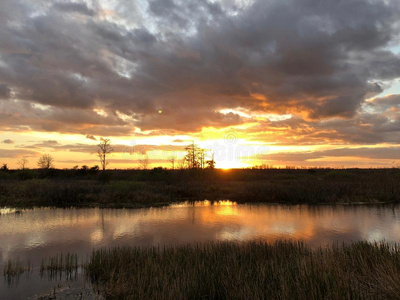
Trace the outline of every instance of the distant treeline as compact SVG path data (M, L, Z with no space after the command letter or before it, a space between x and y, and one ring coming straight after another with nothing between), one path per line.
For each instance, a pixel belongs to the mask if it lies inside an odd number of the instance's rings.
M400 174L400 168L373 168L369 169L351 168L344 169L330 168L267 168L257 167L237 169L172 169L160 167L155 167L151 169L109 169L102 172L97 165L90 167L86 165L76 166L70 169L58 169L54 168L46 169L16 169L0 168L0 180L11 179L16 180L39 179L78 179L100 180L105 179L109 180L164 181L172 181L181 180L186 181L201 180L244 181L253 181L277 179L308 179L313 178L322 179L360 181L370 179L375 176L390 174Z
M199 147L194 142L186 147L185 146L186 155L178 162L177 157L173 155L168 158L168 161L170 165L170 169L214 169L216 164L214 158L214 154L207 150ZM100 169L105 171L110 163L109 157L114 151L111 140L106 138L101 138L100 142L97 146L97 154L100 163L100 167L96 165L91 167L83 165L79 169L84 172L88 170L93 170L97 171ZM49 170L55 168L55 160L51 154L42 154L36 163L39 170ZM146 152L139 160L137 169L147 170L151 162ZM29 159L25 156L16 161L20 170L24 170L28 169ZM9 168L7 164L3 164L0 171L9 171ZM79 168L78 164L71 169L77 170Z
M216 169L216 162L214 158L214 153L209 150L201 148L193 142L189 145L185 147L186 154L180 159L173 155L169 156L166 162L170 163L168 168L159 166L152 168L156 170L161 169L181 170L186 169ZM101 170L105 171L110 163L109 157L114 151L111 140L106 138L102 138L97 146L97 154L100 163L100 167L97 165L90 166L84 165L77 165L71 168L73 170L84 174ZM245 169L259 169L264 170L275 169L294 170L298 169L303 170L316 170L320 169L324 170L329 169L346 169L343 167L326 167L294 166L286 165L285 167L266 164L259 164ZM48 170L55 169L55 160L51 154L44 154L36 161L37 169L44 170ZM147 153L144 153L142 157L138 160L138 164L135 170L146 170L150 169L151 161ZM23 170L29 169L28 167L29 161L25 155L17 161L18 169ZM4 163L0 169L2 171L8 172L10 169L7 164ZM394 166L391 168L399 168L399 166Z
M0 206L17 206L21 207L40 206L48 206L67 207L71 206L88 207L144 207L164 205L180 201L215 200L231 200L240 203L277 203L296 204L349 203L400 203L400 169L297 170L262 170L240 169L235 170L199 169L167 170L162 168L149 170L111 170L101 171L88 169L64 170L51 169L47 170L24 170L0 172Z

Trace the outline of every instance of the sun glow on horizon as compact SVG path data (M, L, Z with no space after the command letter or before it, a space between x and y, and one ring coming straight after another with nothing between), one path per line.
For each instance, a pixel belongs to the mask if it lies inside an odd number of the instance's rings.
M244 168L249 167L249 165L243 162L238 159L234 159L236 160L226 160L216 161L216 165L215 167L219 169L228 170L238 168Z
M381 148L394 153L398 146L390 144L382 144L370 146L360 145L335 145L323 144L309 145L305 144L293 145L281 144L277 138L275 143L259 141L250 134L246 134L246 128L231 127L222 129L208 127L202 129L201 133L191 133L175 135L137 134L130 136L110 136L114 151L109 157L110 162L109 169L131 169L140 168L140 159L149 158L149 169L157 167L172 168L171 158L175 159L173 168L182 168L184 164L183 160L186 153L185 148L193 142L199 147L205 150L205 158L206 162L214 157L215 168L225 170L244 168L250 168L254 166L283 167L289 166L298 167L333 167L337 166L346 167L391 167L400 164L391 154L386 158L363 157L357 150L362 148L368 156L376 149L378 156ZM100 164L96 153L96 147L101 137L100 135L89 135L66 133L62 134L54 132L47 133L40 131L22 132L4 132L0 134L0 140L3 141L0 153L2 156L1 163L13 169L18 168L18 162L23 156L29 160L27 168L37 168L37 162L40 155L49 154L54 157L54 166L60 169L83 165L92 166Z

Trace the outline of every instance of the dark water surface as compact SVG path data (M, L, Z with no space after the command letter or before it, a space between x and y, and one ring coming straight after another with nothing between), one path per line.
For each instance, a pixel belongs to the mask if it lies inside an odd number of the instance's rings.
M42 259L63 252L77 253L82 260L95 248L122 245L150 246L155 245L173 245L211 241L239 241L260 240L272 242L278 239L303 240L312 247L329 245L335 242L349 242L358 240L400 242L400 207L391 205L379 206L332 206L328 205L318 206L299 205L295 206L271 205L240 205L227 201L212 203L205 201L192 204L186 203L167 207L132 210L124 209L63 209L41 208L18 211L11 209L0 209L0 271L2 276L4 265L8 260L18 258L22 261L31 263L33 270L28 278L23 274L17 283L9 284L4 280L0 280L0 299L24 299L28 297L32 298L51 290L58 285L59 294L66 298L74 299L76 292L73 287L83 286L83 278L78 274L78 281L67 282L63 280L56 282L47 278L40 278L38 270Z

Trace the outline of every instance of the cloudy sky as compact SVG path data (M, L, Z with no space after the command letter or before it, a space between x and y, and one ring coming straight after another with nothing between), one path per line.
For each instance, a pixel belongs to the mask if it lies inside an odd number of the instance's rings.
M147 154L153 166L166 165L171 156L181 157L184 146L193 141L214 152L218 167L244 167L257 164L302 166L389 167L400 164L400 1L394 0L82 0L71 1L35 0L1 0L0 5L0 162L16 168L18 159L26 155L30 167L35 167L39 154L48 153L54 156L57 168L97 164L96 145L101 137L109 137L115 146L111 167L132 168Z

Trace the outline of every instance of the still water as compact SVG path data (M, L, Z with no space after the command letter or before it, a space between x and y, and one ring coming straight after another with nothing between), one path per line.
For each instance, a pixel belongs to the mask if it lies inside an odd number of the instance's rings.
M241 205L227 201L213 202L203 201L194 203L184 203L167 207L132 210L124 209L64 209L40 208L18 211L14 209L0 209L0 269L1 273L6 262L10 259L20 258L24 262L30 262L34 269L29 278L22 276L18 283L10 285L4 280L0 280L0 299L35 299L34 295L39 295L59 284L47 279L40 278L37 274L42 259L63 252L77 253L83 259L95 248L122 245L150 246L157 245L173 245L211 241L239 241L260 240L270 242L280 239L302 240L314 247L323 246L338 242L348 242L361 240L374 241L400 242L400 206L313 206L301 205L293 206L271 205ZM66 284L74 286L76 282Z

